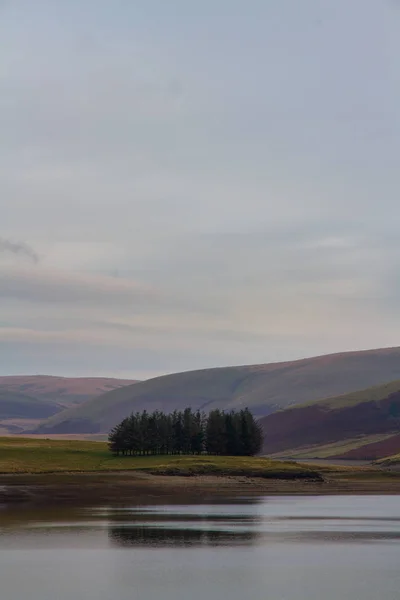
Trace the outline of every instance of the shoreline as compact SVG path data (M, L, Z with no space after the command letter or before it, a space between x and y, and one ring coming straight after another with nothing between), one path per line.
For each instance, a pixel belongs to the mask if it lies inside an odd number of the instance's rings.
M281 479L223 475L195 475L191 476L171 475L157 475L130 471L124 472L87 473L25 474L0 475L0 506L20 504L93 504L137 502L147 502L165 499L171 500L185 496L200 499L213 496L308 495L344 495L373 494L400 495L400 476L384 471L370 472L367 477L359 473L324 473L324 481L315 481L296 479L289 480Z

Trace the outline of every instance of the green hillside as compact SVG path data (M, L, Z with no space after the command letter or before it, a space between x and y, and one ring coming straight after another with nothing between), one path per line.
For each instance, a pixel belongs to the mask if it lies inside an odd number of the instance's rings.
M106 432L124 417L133 411L146 409L150 411L157 409L166 412L190 406L194 409L209 410L215 408L229 410L248 406L256 416L267 415L285 407L355 391L373 385L383 384L400 377L400 348L390 348L337 354L281 363L211 369L175 374L156 378L110 392L87 402L78 407L63 412L49 419L40 426L37 433L91 433Z
M391 467L396 466L400 466L400 453L397 454L393 455L392 455L379 460L376 462L381 466Z
M364 402L379 401L400 390L400 380L396 380L384 384L375 386L349 393L331 397L315 400L297 405L296 408L301 408L314 405L322 406L328 409L336 409L354 406Z
M285 451L269 454L270 458L275 458L280 459L288 457L298 460L329 459L341 457L356 450L358 451L369 445L391 439L394 435L391 433L382 434L362 435L355 438L348 438L325 444L319 444L301 447L302 448L288 449Z
M400 447L400 379L379 386L375 386L356 392L298 405L265 417L261 421L264 431L264 453L277 456L282 455L305 459L334 457L355 460L372 460L395 453Z

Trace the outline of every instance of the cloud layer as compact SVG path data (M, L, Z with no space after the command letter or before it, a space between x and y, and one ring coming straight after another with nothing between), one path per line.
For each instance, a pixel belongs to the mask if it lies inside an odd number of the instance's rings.
M8 50L0 58L0 116L2 136L0 147L0 352L2 373L105 374L143 377L160 373L209 366L289 359L318 353L400 344L398 271L400 259L397 225L399 215L400 87L398 67L400 11L395 3L366 0L327 2L308 0L283 3L204 1L199 9L180 0L124 3L116 9L106 2L60 3L42 0L34 5L25 2L0 5L0 32Z

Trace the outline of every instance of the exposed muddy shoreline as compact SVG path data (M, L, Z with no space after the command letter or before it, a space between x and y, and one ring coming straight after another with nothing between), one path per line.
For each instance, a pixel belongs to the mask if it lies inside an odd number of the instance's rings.
M66 503L85 503L98 504L134 501L146 501L150 499L179 497L183 495L201 497L223 495L263 495L370 494L400 494L400 476L377 473L375 477L371 474L367 477L363 477L339 474L324 475L324 481L290 480L252 478L248 477L200 475L191 477L152 475L135 472L35 475L0 475L0 504L32 503L39 504L58 505Z

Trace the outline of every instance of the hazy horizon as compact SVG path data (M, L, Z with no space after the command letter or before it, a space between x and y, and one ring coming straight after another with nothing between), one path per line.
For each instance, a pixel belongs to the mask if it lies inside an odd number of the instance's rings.
M35 374L145 378L168 373L221 366L275 362L353 350L400 346L399 221L400 77L398 68L400 5L397 1L288 0L284 2L208 0L190 5L182 0L129 2L22 0L0 3L0 32L3 50L0 56L0 225L0 375Z
M176 371L156 372L152 373L148 371L138 375L132 374L129 370L125 373L119 371L115 373L94 374L90 372L78 374L71 373L66 375L58 373L34 372L30 372L0 373L0 377L50 377L83 378L105 378L128 379L143 381L149 379L171 375L182 372L189 372L199 370L231 368L246 366L254 366L266 364L273 364L297 362L303 360L337 355L344 353L339 351L334 353L327 353L319 355L311 355L296 357L287 360L283 359L278 361L272 361L255 363L227 364L214 365L210 367L188 368L181 371ZM377 350L389 350L395 348L400 348L400 346L396 347L372 348L365 348L353 351L348 351L344 352L367 352Z

